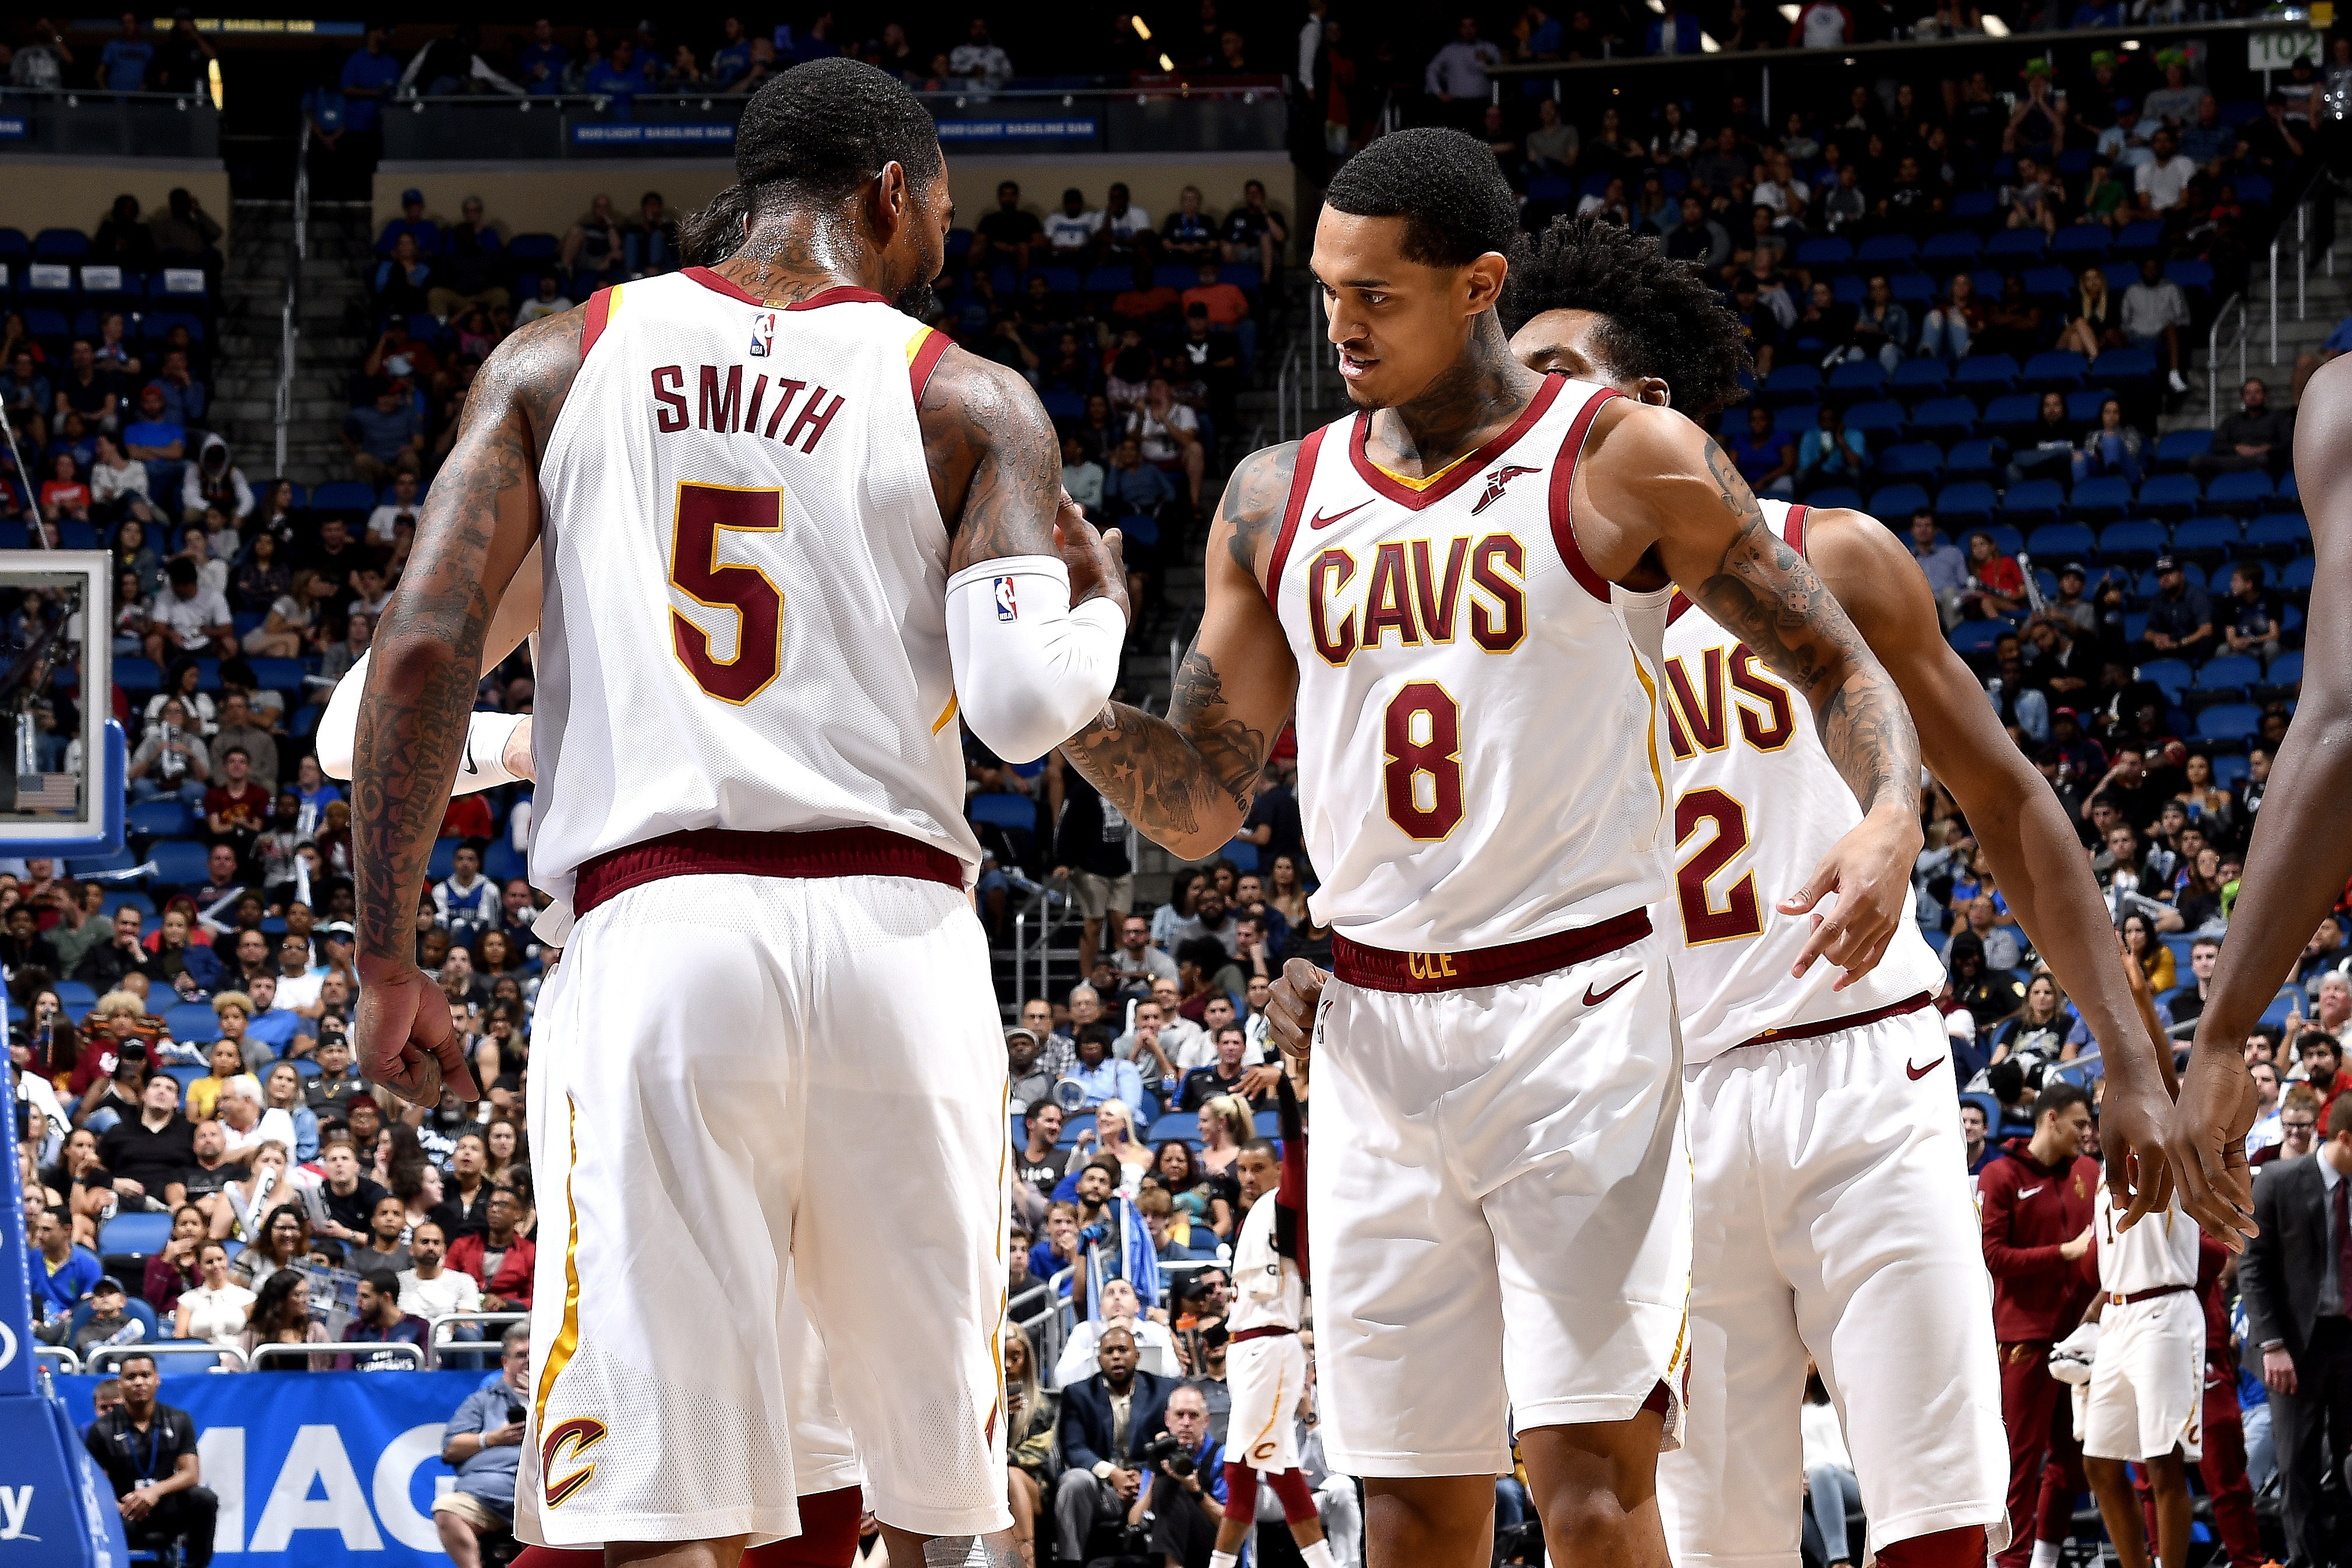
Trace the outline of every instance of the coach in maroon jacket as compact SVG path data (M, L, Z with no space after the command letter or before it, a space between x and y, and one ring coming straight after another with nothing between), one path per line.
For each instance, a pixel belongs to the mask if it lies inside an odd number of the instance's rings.
M2075 1084L2057 1082L2043 1089L2034 1104L2034 1133L2008 1146L2011 1158L1988 1165L1979 1178L1983 1247L1994 1285L1995 1326L2000 1358L2002 1416L2011 1447L2010 1542L1996 1560L2002 1568L2024 1568L2036 1540L2063 1541L2070 1531L2074 1504L2084 1484L2069 1398L2047 1368L2051 1343L2073 1331L2095 1293L2095 1282L2077 1263L2090 1251L2099 1163L2081 1152L2093 1125L2088 1095Z

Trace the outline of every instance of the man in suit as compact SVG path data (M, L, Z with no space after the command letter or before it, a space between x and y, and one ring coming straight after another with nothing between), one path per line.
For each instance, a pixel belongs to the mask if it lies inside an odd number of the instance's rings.
M2335 1453L2352 1451L2352 1096L2342 1097L2328 1110L2325 1141L2312 1155L2278 1161L2262 1170L2253 1189L2254 1215L2260 1229L2240 1262L2240 1283L2248 1315L2248 1339L2262 1349L2263 1379L2270 1392L2291 1561L2300 1568L2345 1562L2343 1531L2331 1531L2319 1514L2323 1439L2332 1428Z
M1167 1404L1178 1382L1138 1370L1134 1336L1125 1328L1111 1328L1102 1334L1097 1353L1098 1373L1063 1389L1058 1436L1066 1468L1055 1489L1054 1505L1059 1555L1064 1563L1084 1562L1087 1537L1098 1521L1122 1514L1137 1499L1144 1468L1137 1456L1167 1426Z

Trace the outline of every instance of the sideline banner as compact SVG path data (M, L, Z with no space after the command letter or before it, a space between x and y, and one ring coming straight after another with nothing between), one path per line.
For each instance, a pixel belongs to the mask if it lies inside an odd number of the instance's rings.
M332 1565L447 1564L429 1510L436 1494L454 1486L455 1473L439 1460L444 1426L459 1405L492 1373L470 1372L184 1373L163 1377L157 1398L189 1413L197 1426L203 1482L220 1499L215 1561L233 1568L328 1568ZM90 1422L95 1375L56 1377L56 1384L77 1434ZM0 1568L16 1568L5 1543L0 1543Z

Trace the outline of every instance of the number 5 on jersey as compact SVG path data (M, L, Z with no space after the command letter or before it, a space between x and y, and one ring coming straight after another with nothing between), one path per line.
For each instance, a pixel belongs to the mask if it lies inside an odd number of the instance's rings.
M735 655L724 660L713 657L709 634L674 607L670 617L675 654L704 691L733 705L746 704L777 678L781 665L782 593L762 570L750 565L718 563L719 531L782 531L782 489L771 488L740 488L680 481L674 515L669 581L699 605L738 613Z

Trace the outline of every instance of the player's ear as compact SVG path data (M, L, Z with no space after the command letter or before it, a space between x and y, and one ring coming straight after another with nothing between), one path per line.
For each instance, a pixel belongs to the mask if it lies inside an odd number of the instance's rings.
M1664 377L1645 376L1637 378L1635 395L1637 400L1645 405L1663 407L1671 406L1671 387Z
M1471 315L1492 310L1499 301L1508 266L1507 258L1498 252L1487 252L1476 258L1464 268L1464 281L1466 292L1465 303Z

